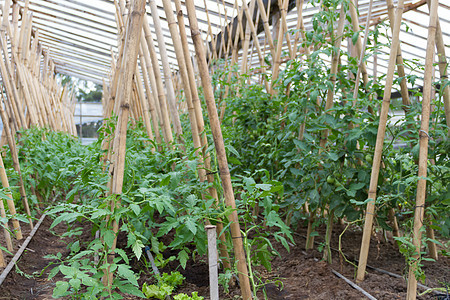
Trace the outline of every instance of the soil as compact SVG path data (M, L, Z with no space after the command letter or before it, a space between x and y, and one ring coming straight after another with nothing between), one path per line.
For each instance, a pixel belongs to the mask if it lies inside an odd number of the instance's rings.
M271 273L259 267L254 268L264 281L267 298L276 300L289 299L367 299L364 295L333 274L332 270L337 271L352 281L355 271L354 267L340 258L339 253L333 250L333 263L330 265L321 260L323 254L315 250L304 252L306 229L302 228L294 235L295 241L289 252L281 246L274 244L280 256L273 259ZM62 239L58 236L65 232L67 227L61 224L52 229L56 235L49 231L51 220L46 218L17 264L19 271L13 269L0 287L0 299L53 299L51 295L56 282L63 279L61 274L48 281L46 275L53 267L46 268L52 260L43 257L61 252L63 257L69 253L65 246L74 238L69 237ZM372 236L368 265L401 275L406 273L404 258L390 241L385 241L380 234ZM406 295L406 281L368 269L366 280L358 285L378 300L404 299ZM200 257L194 262L188 262L186 270L179 270L186 278L185 283L176 291L189 294L194 290L209 300L209 289L208 268L205 257ZM450 273L450 258L441 256L437 262L424 262L426 280L424 284L430 287L442 287L444 283L449 283ZM358 257L361 238L361 232L357 227L346 231L342 239L342 251L350 261ZM153 282L152 276L141 262L133 262L133 270L142 273L138 283ZM238 285L234 284L227 293L220 287L220 299L238 299L240 294ZM73 237L86 241L92 240L89 224L79 224L83 229L82 237ZM345 229L336 224L331 247L338 249L338 235ZM433 299L445 299L435 295L418 296L418 300ZM324 228L318 228L320 236L315 238L318 243L323 242ZM173 263L162 270L168 272L177 266ZM260 290L258 294L259 299L265 299ZM127 299L139 299L135 297L123 296ZM119 243L127 240L119 237ZM283 282L281 288L277 281ZM174 255L174 253L165 253L165 255ZM11 257L5 257L10 262Z

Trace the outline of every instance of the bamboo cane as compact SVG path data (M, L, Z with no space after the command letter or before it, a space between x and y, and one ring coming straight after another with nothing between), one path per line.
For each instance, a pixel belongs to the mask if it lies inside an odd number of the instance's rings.
M404 110L407 110L411 104L410 101L409 96L405 71L403 61L401 49L400 45L397 52L397 56L396 60L397 66L398 76L402 78L400 82L401 93L402 97L402 102L404 106ZM394 23L395 17L394 7L393 0L386 0L388 9L388 13L389 19L391 23Z
M177 56L180 56L180 60L185 61L180 64L180 72L182 68L184 70L182 76L185 81L184 85L190 87L185 91L189 91L190 95L186 98L188 101L188 107L191 119L191 112L196 120L192 122L191 125L195 124L197 128L196 130L192 129L192 134L196 133L199 138L198 142L194 140L195 143L199 143L196 147L201 147L202 151L198 156L200 164L204 164L205 168L200 167L198 171L199 175L199 178L202 182L206 180L210 183L214 183L214 176L211 174L206 174L206 170L211 170L211 157L206 151L208 144L204 126L204 121L196 83L191 59L190 58L189 48L187 40L187 36L185 30L185 23L182 10L181 9L181 4L179 0L175 0L176 9L178 21L180 38L175 37L174 44L178 45ZM231 268L228 252L226 246L225 236L223 232L223 225L220 219L216 225L217 233L221 241L219 247L224 266L227 269ZM212 185L209 189L210 194L215 200L216 204L219 204L219 198L216 190Z
M0 106L0 116L3 122L4 130L6 133L7 140L9 145L13 163L13 167L18 174L19 180L19 189L23 205L27 214L31 230L33 229L33 222L31 218L31 214L26 193L19 162L16 145L15 140L12 136L11 133L8 122L8 118L1 104ZM4 92L0 92L3 103L5 100L3 93Z
M170 126L170 122L169 115L167 108L167 101L159 67L159 64L149 24L148 24L147 19L144 23L145 38L149 52L150 52L151 64L153 68L153 73L156 83L157 90L159 102L163 123L164 129L166 133L166 143L171 144L173 141L173 137L172 130Z
M125 38L125 34L123 31L123 26L124 28L122 17L119 6L118 2L114 0L115 8L116 8L115 13L116 18L118 27L121 34L118 39L119 43L119 51L117 59L117 64L113 65L112 68L114 71L111 82L111 90L107 108L106 107L104 118L110 118L115 110L115 103L119 78L121 71L122 62L124 55L124 48L125 44L124 40ZM105 170L107 162L111 160L111 146L112 136L106 136L102 143L102 150L104 153L101 159L103 163L103 170Z
M275 89L274 91L275 83L278 78L280 66L281 66L281 58L283 42L283 37L285 33L284 31L284 27L280 25L278 36L277 44L277 48L275 53L274 62L272 73L272 83L270 91L270 94L275 94ZM283 3L282 8L280 8L282 19L282 20L285 20L285 16L289 0L283 0ZM283 18L284 15L284 19Z
M371 176L368 194L368 199L370 199L367 205L362 241L360 252L357 276L357 282L360 282L364 280L371 235L374 214L375 212L375 204L381 158L386 128L387 118L394 75L396 54L400 43L399 38L400 27L404 5L404 0L399 0L397 7L391 46L386 82L381 110L378 130L372 167L372 171Z
M143 75L143 80L146 91L145 95L147 95L147 104L143 104L150 113L150 116L153 126L155 137L157 144L161 144L162 142L160 134L159 123L158 121L159 119L155 106L154 100L154 96L150 88L148 77L146 63L144 58L143 60L142 42L143 38L141 35L141 49L139 58L141 66L141 71Z
M341 5L338 24L337 29L336 37L334 45L335 51L332 56L332 63L330 71L330 80L332 84L328 90L327 93L325 109L325 113L333 107L334 92L336 80L336 76L338 69L341 45L344 27L345 15L344 5ZM315 214L315 210L311 215L308 223L308 227L309 233L307 236L308 237L306 245L306 249L313 249L314 237L310 236L312 229L312 225ZM320 141L320 145L319 154L323 151L326 145L329 132L329 129L324 129ZM330 214L327 227L327 239L332 238L331 237L332 231L332 227L333 211L331 211ZM324 251L323 259L331 263L331 256L329 256L329 251ZM329 247L329 241L327 240L327 247Z
M13 246L11 237L8 224L6 221L2 226L5 239L6 246L8 251L13 252ZM0 201L0 215L5 221L7 217L3 201Z
M195 115L194 108L192 102L192 95L190 87L189 82L183 50L181 43L180 34L177 29L177 23L174 16L170 0L163 0L163 4L166 16L169 26L170 33L172 38L173 44L175 50L178 66L182 81L186 99L188 107L189 117L194 145L194 147L198 149L201 146L198 129L197 122ZM198 151L196 151L199 158L201 157L198 153Z
M435 238L435 234L434 231L432 227L432 216L428 216L427 220L426 231L427 238L428 252L429 256L436 261L438 260L438 251L435 241L434 243Z
M227 46L226 44L225 58L226 64L228 61L228 59L229 53L233 43L232 40L232 30L233 26L230 27L229 25L231 24L227 23L228 37ZM233 8L233 16L234 14L234 13L237 9L237 1L234 1ZM226 7L224 0L222 0L222 3L225 8L225 14L226 20L228 20L227 16L227 12Z
M258 2L258 6L261 17L262 23L263 21L263 26L266 38L269 44L269 48L271 52L273 59L275 56L275 48L270 30L268 16L265 9L264 4L262 0L257 0ZM270 2L268 6L270 7Z
M344 5L341 5L341 7L339 15L339 19L337 29L336 37L334 45L335 51L332 55L332 64L330 70L330 79L331 85L327 91L327 94L325 108L325 113L333 107L334 92L336 81L336 75L338 70L340 51L342 40L344 28L345 14ZM329 132L326 128L322 133L322 137L320 141L320 146L319 153L321 153L326 145Z
M225 23L226 24L228 24L228 20L226 16L226 7L224 7L225 14L225 18L223 18L221 13L219 0L216 0L217 6L217 10L219 14L220 25L221 31L220 36L221 34L221 42L218 54L218 58L220 59L226 50L225 43L225 39L224 35L226 26ZM224 22L225 24L222 24L223 20L225 20Z
M354 0L350 0L349 7L349 11L353 28L354 31L359 31L359 20L357 12L357 5ZM360 72L362 75L363 80L365 87L368 85L369 81L368 75L367 68L365 63L361 63L360 66ZM362 44L360 36L358 35L355 46L356 47L356 51L358 54L362 53ZM370 106L369 108L369 112L372 112L372 108ZM369 100L371 99L371 95L369 95Z
M418 178L415 210L414 219L413 242L415 249L415 253L412 257L414 260L409 269L407 291L407 299L412 300L416 299L417 291L417 280L415 274L418 267L418 261L420 257L421 240L424 212L425 208L427 168L428 156L429 125L432 83L432 76L433 64L435 52L434 52L436 33L439 0L430 0L430 18L429 22L424 75L424 80L422 108L421 128L419 134L419 163Z
M294 42L293 47L294 51L294 55L291 56L291 59L294 59L298 50L297 51L297 46L300 36L300 31L302 26L303 20L302 16L303 8L303 0L298 0L296 1L297 15L297 19L296 32L294 36Z
M0 69L5 87L7 91L8 99L10 101L14 115L9 117L12 117L14 122L17 122L17 126L24 128L27 128L25 119L22 108L20 104L19 95L16 87L14 77L15 79L14 73L7 57L9 57L8 52L6 48L7 43L6 42L5 32L2 28L0 31L0 46L3 51L3 55L5 59L0 64ZM13 51L10 52L13 54Z
M214 141L216 149L217 156L226 205L233 208L233 212L229 215L230 225L238 268L242 296L244 300L248 300L252 298L249 281L246 261L237 213L235 209L236 208L233 189L230 176L223 138L214 98L212 91L211 80L209 76L206 59L198 26L194 4L192 0L187 0L186 5L190 24L191 32L197 56L197 60L199 68L205 99L207 105L209 118Z
M440 77L442 79L448 78L448 65L446 57L445 48L446 48L444 43L442 31L440 24L439 19L437 19L436 38L436 48L438 56L438 62ZM444 89L443 95L444 109L446 118L446 122L448 130L448 135L450 138L450 88L447 84ZM429 1L428 4L429 6Z
M146 72L142 71L144 80L144 84L146 88L147 92L151 96L149 99L150 108L152 113L152 118L160 122L163 129L163 134L165 139L168 140L165 136L164 123L163 125L164 119L161 111L161 107L159 104L158 95L158 91L155 77L153 72L152 63L150 57L149 51L146 44L145 40L145 36L142 31L141 42L141 48L143 55L144 60L140 63L145 67L145 71ZM169 128L170 130L170 123Z
M138 94L138 97L140 101L141 112L142 116L148 136L150 140L154 140L154 138L150 121L150 117L149 112L150 111L148 101L145 96L145 94L142 79L138 71L140 69L137 67L137 71L135 75L135 82ZM160 133L156 134L156 131L159 129L156 126L155 130L155 136L158 135L159 138L159 134ZM152 152L154 153L155 150L152 146ZM157 142L160 143L161 141Z
M373 0L369 0L369 5L366 23L364 39L361 48L361 50L358 63L358 69L356 75L354 91L353 98L353 105L355 105L358 94L359 89L360 77L360 73L362 69L365 64L364 62L365 52L367 44L369 32L369 26L372 12Z
M287 13L289 2L289 0L285 1L287 2L283 4L282 0L278 0L278 4L280 9L281 20L280 18L281 24L281 25L285 34L286 43L287 45L290 56L291 58L293 55L293 51L291 42L290 37L290 35L288 31L287 22Z
M246 1L248 0L243 0L242 5L247 21L245 29L244 38L242 45L241 67L241 73L247 73L248 67L248 56L250 40L250 37L252 33L251 31L250 24L251 22L253 25L253 14L254 10L255 0L251 0L250 3L250 8L248 8ZM249 12L250 9L252 13Z
M243 11L243 9L240 9L238 15L238 20L236 32L233 43L232 50L231 64L229 65L233 66L237 61L238 55L238 48L239 36L238 32L241 32L242 23L241 22ZM227 98L229 91L232 73L231 70L228 73L227 81L227 85L225 86L225 90L224 99ZM222 104L220 110L220 121L222 122L225 115L226 105L225 99L224 101L223 99Z
M16 215L16 211L14 201L12 196L10 192L6 192L7 199L7 203L11 216L12 214L12 218L13 232L15 233L16 239L20 240L23 238L21 229L19 221L13 217ZM10 187L9 184L8 178L6 172L3 162L2 156L0 154L0 178L4 189L8 189Z
M249 9L246 4L245 0L243 2L244 13L245 12L247 18L247 22L248 28L252 35L254 41L256 45L256 48L258 55L262 72L265 73L266 71L265 66L264 68L265 63L264 59L259 42L258 36L255 28L253 22L251 14L249 13ZM246 61L244 66L244 62L243 60L242 65L241 72L246 73L248 68L247 69L247 65ZM264 76L263 79L265 85L266 91L269 91L270 89L269 85ZM250 11L254 11L254 1L252 1L251 4ZM243 52L243 55L246 56L245 54L248 50ZM246 27L246 31L247 33L247 29Z
M174 125L175 132L177 136L178 142L183 143L181 136L182 134L182 129L175 97L173 86L171 79L171 73L169 65L166 47L160 23L157 6L155 0L149 0L151 10L155 28L156 35L160 52L160 56L163 68L164 75L167 94L167 98Z
M217 60L216 42L212 29L211 23L207 6L206 1L207 0L203 0L204 5L204 9L208 26L208 34L209 34L211 38L212 52L212 56L215 61Z
M122 193L124 171L125 163L126 137L132 90L133 75L136 70L136 66L139 49L142 26L144 21L145 7L145 0L136 0L132 2L130 17L127 24L127 31L124 47L124 58L122 64L121 84L117 98L120 102L120 106L113 147L113 152L112 163L110 169L111 178L110 191L110 195L121 195ZM117 220L113 220L112 224L115 237L113 244L110 250L110 255L107 256L107 263L112 264L114 257L114 252L117 241L118 225ZM107 269L104 278L104 282L110 289L112 284L113 274ZM120 199L111 201L111 210L114 211L120 204Z

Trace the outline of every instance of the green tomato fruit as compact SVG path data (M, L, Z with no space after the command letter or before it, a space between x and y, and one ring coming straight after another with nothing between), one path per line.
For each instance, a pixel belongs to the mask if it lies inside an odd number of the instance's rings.
M372 164L373 162L373 157L371 155L367 154L365 157L365 159L368 163Z
M335 179L330 175L327 177L327 183L330 184L331 184L335 183Z

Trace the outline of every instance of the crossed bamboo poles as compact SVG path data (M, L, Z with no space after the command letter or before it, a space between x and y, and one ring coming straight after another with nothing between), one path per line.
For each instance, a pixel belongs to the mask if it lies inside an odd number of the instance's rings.
M167 55L164 50L160 51L161 59L163 63L163 68L167 92L162 92L162 78L159 68L159 64L156 58L156 53L155 48L147 22L144 22L144 30L145 34L140 34L146 39L147 47L145 49L145 43L141 43L140 53L141 61L140 65L143 76L152 117L152 122L155 132L159 131L158 124L161 124L163 128L163 134L166 141L170 142L174 140L170 133L170 119L165 111L168 107L165 103L165 97L169 98L169 107L171 110L172 121L176 132L181 132L177 128L179 125L177 115L173 112L174 86L170 78L171 74L168 70ZM181 24L178 32L170 3L164 1L163 3L177 57L178 64L182 87L184 88L191 126L191 130L194 136L194 143L195 147L205 149L203 130L200 123L203 118L197 118L202 115L196 104L199 103L195 80L195 76L188 49L187 48L187 39L184 30L183 16L182 13L177 13L178 19L178 23ZM192 3L187 2L188 15L191 23L191 28L198 59L198 66L200 73L207 103L211 103L215 99L210 91L211 84L208 80L209 74L203 42L195 25L195 9ZM397 64L399 75L404 74L398 38L399 29L398 25L401 19L402 1L397 8L397 16L394 23L394 18L392 12L392 3L388 1L389 11L393 29L393 43L391 59L389 66L387 85L391 87L393 79L393 70ZM283 37L286 32L286 28L285 24L280 27L278 34L278 40L276 50L268 27L267 15L265 10L260 10L258 16L262 19L267 40L271 45L270 49L274 58L274 66L273 70L274 78L276 79L281 63L280 56L283 43ZM386 107L390 97L390 87L385 94L382 109L379 133L373 168L373 172L371 180L371 188L376 181L381 160L380 149L380 145L384 139L384 134L386 119ZM361 253L360 266L357 279L362 280L365 269L365 262L367 259L366 249L370 240L370 233L374 209L373 202L369 202L366 215L365 227ZM248 50L249 37L251 32L255 42L257 39L257 35L254 30L253 18L250 16L249 9L245 2L237 15L241 17L244 12L247 17L247 24L244 36L243 32L236 35L244 38L244 47ZM360 61L357 76L362 75L363 81L366 85L368 81L368 75L363 60L367 38L367 31L363 43L358 35L356 46L357 52L360 53ZM159 49L165 49L160 30L158 15L157 17L154 1L150 1L150 6L152 10L153 20L155 25ZM400 84L405 106L409 104L408 94L405 79ZM353 26L357 31L359 27L356 16L356 10L354 4L350 6L350 13L352 17ZM220 157L220 126L217 125L215 135L216 151ZM233 42L228 38L228 45L225 50L229 48L230 45L234 45L233 50L233 61L237 60L236 42L238 38L237 36ZM142 107L147 110L141 99L140 101L136 101L137 108L141 102L141 114L138 109L134 111L135 116L144 116L145 112L142 111ZM229 174L223 173L222 177L224 188L230 189L231 185L227 185ZM280 1L282 6L281 15L282 20L285 21L285 13L287 1ZM232 206L233 202L232 189L229 194L225 193L227 204ZM298 28L303 28L303 22L301 16L301 10L299 10L299 17ZM214 113L208 109L210 116L211 125L215 124ZM442 54L443 48L442 41L438 50L441 58L446 56ZM209 158L203 157L198 153L199 161L204 160L205 166ZM332 104L333 94L329 92L330 101L327 102L329 108ZM181 7L178 1L175 1L177 12L181 12ZM242 70L247 70L245 57L241 66ZM201 180L205 180L204 172L199 170L199 176ZM274 92L274 79L270 89L265 88L272 93ZM375 197L372 187L368 198ZM337 65L338 55L333 60L333 66ZM298 35L295 36L294 46L298 44ZM239 251L239 245L235 245L235 249L237 256ZM241 268L240 273L245 275L246 269ZM440 58L440 65L445 65L445 61ZM290 49L290 56L294 58L295 54ZM262 56L257 45L258 57ZM141 97L143 96L143 89L139 88ZM445 75L445 68L442 68L441 73ZM215 57L217 49L214 49L213 57ZM136 76L136 80L140 82L140 76ZM254 2L250 2L250 7L253 8ZM239 25L238 31L242 29L242 24ZM354 89L354 94L358 89L358 85ZM244 286L243 291L243 296L246 292ZM261 59L260 58L261 66L264 67ZM145 126L150 127L148 121ZM445 104L448 105L448 100L445 100ZM437 38L437 44L439 44L439 38ZM154 120L158 115L158 121ZM112 161L114 166L115 161L114 158ZM286 34L286 41L289 41ZM222 173L224 168L220 168ZM115 187L114 182L111 187ZM116 190L117 194L121 192ZM439 33L439 26L437 30ZM149 129L149 136L151 136Z
M184 89L195 147L203 151L197 151L198 157L208 171L211 167L210 157L204 152L208 146L204 132L203 118L197 91L196 78L187 43L183 17L179 1L175 1L179 26L178 31L170 2L164 0L164 6L176 52L181 82L181 86L171 72L164 46L161 30L155 30L165 75L161 74L152 35L146 17L127 17L142 14L142 1L134 1L130 10L138 14L128 14L123 0L116 3L118 24L122 29L122 42L117 61L113 67L112 83L108 90L109 97L105 97L106 113L118 112L119 118L118 130L113 142L104 144L105 149L113 149L109 153L113 174L110 186L112 194L121 195L121 174L123 170L124 136L129 115L143 118L149 138L155 138L158 143L164 139L170 146L175 139L182 145L181 132L176 97L181 87ZM28 5L26 1L22 26L18 29L18 3L13 4L13 27L6 16L2 19L1 49L6 53L6 36L10 36L12 51L11 59L0 63L1 77L12 79L4 81L6 95L5 118L10 117L12 137L16 130L33 125L46 126L56 130L64 130L76 135L73 120L67 117L69 110L62 99L67 99L68 90L59 91L53 77L48 74L54 67L47 52L43 52L45 64L42 74L38 74L40 61L35 58L40 56L38 38L31 39L31 16L27 13ZM216 146L227 205L233 207L234 199L221 138L220 127L215 112L208 67L206 56L217 58L217 48L205 55L204 45L195 23L195 8L191 2L186 2L197 55L197 64L205 93L209 116ZM267 91L273 94L277 75L283 62L281 55L284 38L288 46L290 59L295 57L299 33L295 36L292 48L286 24L286 12L288 0L279 1L281 23L278 30L276 48L274 43L267 18L268 12L264 9L260 9L257 16L263 23L265 38L273 58L272 83L263 80ZM248 50L251 35L257 51L261 67L265 69L252 15L255 0L248 5L244 1L239 10L240 20L245 13L247 20L246 32L241 22L234 42L228 37L228 45L219 49L227 54L229 49L233 49L234 62L237 62L237 41L240 36ZM429 42L427 48L427 61L430 62L435 42L439 55L439 69L442 77L446 76L446 64L442 34L436 17L437 1L431 1ZM400 78L402 73L401 52L397 36L402 7L400 0L394 22L393 5L388 1L391 22L393 29L393 44L391 56L396 58L389 61L388 84L396 64ZM373 202L368 203L358 276L359 281L363 279L367 254L363 248L368 246L374 210ZM425 182L419 182L420 186L416 205L417 209L414 236L419 236L420 221L423 214L423 195ZM424 121L421 131L421 149L419 163L420 174L424 174L423 166L426 161L427 125ZM246 265L239 265L244 298L250 297L245 282ZM447 124L449 125L450 104L448 86L444 92L444 102ZM409 104L406 81L402 80L400 87L405 105ZM359 29L354 5L349 5L353 28ZM362 75L363 83L367 83L367 72L361 58L358 73ZM375 155L373 169L379 169L381 156L379 143ZM364 57L365 43L358 38L356 45L360 58ZM379 141L384 141L383 125L386 109L382 109L379 136ZM158 28L159 18L156 13L154 1L150 1L153 22ZM205 169L199 168L199 180L213 181L212 176L206 174ZM409 298L415 293L414 280L410 280L408 287ZM302 10L298 9L299 16L297 28L303 29ZM431 86L428 67L424 84L427 89ZM390 89L384 96L383 106L388 105ZM247 51L241 69L247 71ZM235 242L236 257L240 255L240 244ZM6 138L12 150L14 144L6 132ZM377 171L373 172L371 182L377 182ZM420 249L420 238L415 238L415 246ZM11 1L6 1L4 7L9 11ZM207 33L216 44L210 27ZM372 187L369 198L375 200L375 195ZM210 193L217 199L217 191L210 189ZM20 167L17 160L13 157L15 167ZM233 215L232 224L239 225ZM172 122L175 133L175 138L170 127ZM237 226L232 235L240 233ZM424 96L424 108L429 99ZM119 83L127 88L118 89ZM303 6L303 1L298 1L297 5ZM163 129L160 137L159 125ZM21 103L20 96L26 101ZM424 109L425 119L428 112ZM13 63L17 71L13 72ZM259 0L257 6L262 7ZM304 30L300 33L304 38Z
M2 79L0 90L1 97L0 106L0 114L4 126L0 145L8 144L12 158L13 167L18 176L18 186L23 207L31 229L34 227L31 210L20 166L16 142L19 130L25 129L36 126L48 128L57 131L64 131L76 136L76 129L73 114L74 110L73 95L66 87L62 88L56 79L54 72L54 64L48 49L44 49L39 40L39 32L32 28L32 13L28 11L29 1L25 1L24 7L20 7L19 3L6 0L2 8L2 12L0 32L0 50L4 59L0 59L0 72ZM4 166L2 158L0 154L0 178L5 191L7 207L11 216L12 232L17 240L21 240L23 236L20 224L16 217L18 213L10 189L7 171ZM11 253L14 249L8 223L4 223L3 228L7 249ZM0 215L6 219L7 213L3 201L0 201ZM5 266L5 261L2 250L0 253L0 266ZM36 211L40 212L43 203L36 203ZM31 185L31 190L39 199L40 197ZM19 22L19 14L23 16Z

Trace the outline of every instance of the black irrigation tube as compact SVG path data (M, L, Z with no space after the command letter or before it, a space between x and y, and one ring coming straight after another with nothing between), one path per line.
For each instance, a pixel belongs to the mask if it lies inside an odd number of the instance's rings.
M366 267L377 272L388 275L392 277L402 279L406 279L402 276L397 274L378 268L368 265L366 265ZM432 294L433 293L437 295L441 295L439 291L434 290L431 288L420 283L417 283L418 287L419 287L425 290L432 290ZM336 252L340 253L342 252L337 249L330 247L330 249ZM294 232L294 234L301 237L306 239L307 237ZM352 261L358 263L358 260L353 258ZM317 244L321 244L315 241L314 243Z
M37 231L38 230L46 215L44 214L43 214L36 225L22 245L16 253L13 258L7 266L3 271L0 276L0 286L6 278L10 271L11 271L15 264L22 254Z
M353 288L357 290L367 297L368 299L373 300L378 300L367 292L359 286L341 274L333 269L331 269L331 270L333 274L341 279L342 279ZM313 258L316 262L320 260L316 258L315 258ZM307 254L306 252L302 251L303 254Z
M359 291L363 294L368 298L371 300L377 300L377 299L364 290L356 284L350 280L348 279L344 276L333 269L330 270L334 273L333 274L342 279L352 287Z

